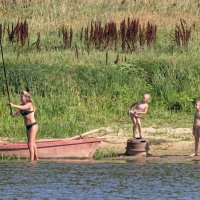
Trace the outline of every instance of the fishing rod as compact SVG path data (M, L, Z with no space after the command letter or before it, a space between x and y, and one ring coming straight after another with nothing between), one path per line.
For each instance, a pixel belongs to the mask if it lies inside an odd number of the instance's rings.
M10 104L11 103L9 90L8 85L7 76L6 69L4 61L3 51L3 47L2 42L0 37L0 44L1 50L2 60L4 72L5 81L6 85L6 89L8 98L9 105L11 113L12 115L12 108Z

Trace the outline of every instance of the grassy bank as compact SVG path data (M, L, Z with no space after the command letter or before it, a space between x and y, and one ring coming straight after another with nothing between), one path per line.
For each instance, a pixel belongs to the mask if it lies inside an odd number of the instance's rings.
M102 126L118 125L131 122L126 115L128 105L137 100L145 93L151 93L152 99L148 115L144 117L144 126L156 126L190 127L192 123L193 105L194 101L200 97L198 92L200 88L199 27L198 1L171 2L163 0L164 6L158 1L116 1L84 1L80 3L68 1L34 1L26 6L17 1L15 5L11 1L1 5L0 23L16 25L18 18L23 22L27 19L29 27L29 34L23 46L16 38L10 43L6 30L2 38L4 50L4 55L8 78L9 88L12 102L19 103L19 91L26 89L31 91L37 108L37 119L40 125L40 133L37 138L58 138L69 137ZM105 49L99 48L93 44L89 47L80 41L80 29L89 25L93 20L100 21L104 24L109 21L115 21L119 32L120 30L119 23L128 17L139 18L142 25L148 21L157 26L156 41L149 46L145 43L142 47L137 39L134 50L126 45L126 50L122 51L123 43L119 38L115 49L114 44L109 44ZM0 82L1 86L0 91L0 137L7 137L17 140L25 137L23 124L21 118L10 118L7 103L7 97L3 69L1 64ZM186 28L192 32L187 47L179 45L173 40L175 25L180 23L180 17L187 18ZM63 27L73 27L72 46L65 46L62 36L57 33ZM38 31L41 37L39 42L37 35ZM195 24L195 28L191 25Z
M51 53L52 64L47 64L41 60L36 61L36 56L28 61L24 60L11 62L6 59L7 63L9 86L12 102L19 102L18 92L25 88L31 91L37 107L37 117L41 126L40 131L40 137L67 137L75 135L97 127L108 126L113 123L131 123L126 114L128 105L140 98L143 93L147 92L151 94L152 99L148 116L145 117L146 126L164 126L168 124L179 126L190 126L192 120L193 106L193 101L199 97L197 92L199 85L199 80L198 75L199 67L196 63L197 59L189 68L181 63L187 61L187 55L185 54L180 63L173 64L169 59L151 59L144 57L140 59L134 60L128 64L124 63L118 65L102 66L104 65L95 66L67 65L62 61L54 60L53 57L60 53ZM9 116L9 111L6 105L6 95L3 74L1 72L1 132L2 136L17 137L21 137L23 130L22 119L14 119ZM42 53L39 57L42 58Z

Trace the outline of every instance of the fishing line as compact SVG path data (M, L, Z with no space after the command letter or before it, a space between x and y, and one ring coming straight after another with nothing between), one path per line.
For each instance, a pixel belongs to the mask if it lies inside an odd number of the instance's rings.
M11 113L12 115L12 108L10 104L11 100L10 99L10 95L8 85L7 76L5 64L4 59L3 52L3 48L1 38L0 39L0 44L1 50L2 60L4 72L5 81L6 85L6 89L8 98L9 105Z

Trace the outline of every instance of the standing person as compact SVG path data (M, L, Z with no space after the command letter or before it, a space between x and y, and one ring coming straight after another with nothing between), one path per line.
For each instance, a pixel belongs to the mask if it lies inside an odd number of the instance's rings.
M193 128L193 133L195 141L195 153L190 156L198 156L199 143L200 131L200 100L198 100L197 102L196 100L195 107L194 119Z
M136 128L137 129L138 129L139 134L139 138L138 139L142 138L141 121L141 116L142 114L146 114L148 110L148 104L150 100L150 95L148 94L144 94L141 100L133 103L130 107L129 105L128 112L128 114L130 117L133 123L133 137L135 137Z
M35 119L35 115L34 117L35 111L35 107L30 95L27 91L23 91L20 95L20 99L22 104L18 105L12 104L14 103L9 103L9 105L13 108L15 108L19 110L11 115L15 116L19 116L20 114L22 115L24 119L24 123L26 127L27 137L28 140L27 143L30 155L30 159L31 161L38 160L38 156L37 147L35 141L36 136L38 129L38 125Z

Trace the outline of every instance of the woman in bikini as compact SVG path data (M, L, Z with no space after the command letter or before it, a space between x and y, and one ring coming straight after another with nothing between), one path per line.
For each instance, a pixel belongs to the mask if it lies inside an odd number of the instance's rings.
M198 156L199 143L200 131L200 100L198 101L196 101L195 106L194 120L193 127L193 133L195 141L195 153L190 156Z
M38 160L38 156L37 147L35 141L36 136L38 129L38 125L35 119L34 112L35 114L35 108L32 100L30 95L27 91L23 91L20 95L20 99L22 103L21 105L16 105L12 103L9 103L9 105L13 108L15 108L19 110L11 115L14 116L18 116L21 114L24 118L24 123L26 127L27 135L27 139L28 139L27 143L29 150L30 155L30 159L31 161Z
M137 130L138 128L139 135L139 139L142 138L141 121L140 117L141 117L142 114L146 114L148 110L148 104L150 100L150 95L148 94L144 94L141 100L132 104L133 105L129 106L128 110L128 114L130 117L133 123L133 137L135 137L136 128Z

